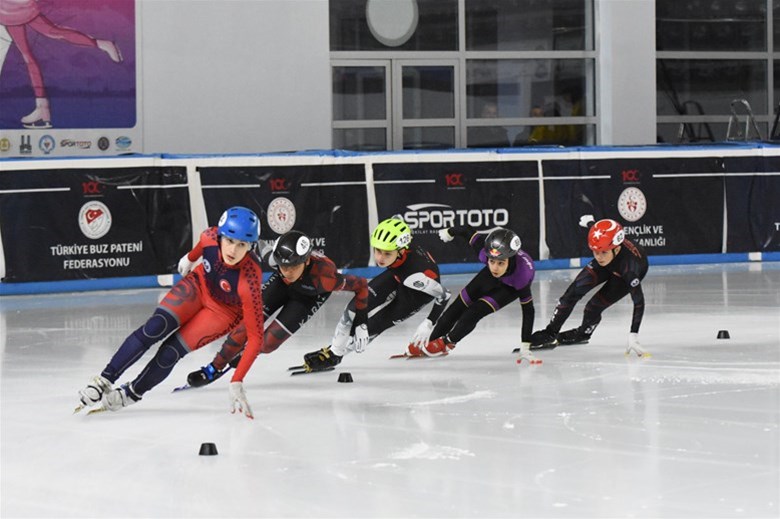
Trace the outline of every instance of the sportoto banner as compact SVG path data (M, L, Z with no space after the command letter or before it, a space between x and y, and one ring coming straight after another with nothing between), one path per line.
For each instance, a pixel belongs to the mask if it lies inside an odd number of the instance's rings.
M761 252L780 251L780 157L748 157L746 158L724 158L727 206L727 252Z
M141 167L137 168L12 171L0 174L0 221L6 264L5 282L50 281L168 274L174 273L179 257L189 249L192 238L190 209L185 167Z
M369 259L369 236L364 165L325 165L317 166L230 167L207 167L199 168L207 217L210 224L215 225L224 210L235 205L245 206L256 212L261 220L261 240L273 240L292 229L304 232L312 239L315 250L321 250L340 267L366 267Z
M487 230L496 227L510 228L522 238L522 249L535 258L539 258L539 199L537 161L514 161L508 162L423 163L401 164L373 164L373 170L379 221L399 213L413 230L414 241L429 251L439 263L476 262L476 257L469 247L442 243L438 237L438 230L459 225L469 225L479 230Z
M543 161L545 202L546 240L552 258L586 257L591 254L586 244L586 230L577 225L582 214L593 214L596 219L613 218L624 226L627 238L645 247L649 255L711 253L718 253L722 251L724 206L722 158L686 158L682 159L614 159L571 161L559 160Z

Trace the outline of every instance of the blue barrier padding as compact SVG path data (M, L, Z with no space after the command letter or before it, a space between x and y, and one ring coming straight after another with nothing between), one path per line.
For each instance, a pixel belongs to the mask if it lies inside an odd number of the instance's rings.
M0 296L24 295L50 293L76 292L106 290L144 288L164 288L158 281L158 276L140 276L134 277L20 283L0 283ZM726 253L656 256L650 256L649 261L651 265L678 265L732 263L755 261L767 262L780 261L780 252L764 252L751 259L750 253ZM575 268L580 268L590 261L590 257L574 258L580 265L572 268L572 259L539 260L534 262L536 270L557 270ZM465 263L463 264L439 264L441 275L475 273L485 266L480 263ZM383 269L379 267L364 267L360 268L343 269L343 272L368 278L372 278L379 274ZM263 281L267 280L271 273L264 272ZM173 276L174 283L181 278L178 274Z
M677 265L700 264L726 263L745 262L749 261L749 253L727 253L723 254L717 253L711 254L672 255L661 255L648 257L650 265Z
M457 274L468 273L473 273L477 272L482 269L485 265L481 263L466 263L462 264L443 264L439 265L440 273L443 275Z
M667 150L681 151L690 150L718 150L739 148L746 149L757 149L778 148L777 143L755 141L747 142L740 142L722 141L724 142L680 145L672 144L656 144L632 146L587 146L565 147L557 145L542 145L502 148L468 149L456 148L444 150L413 150L364 152L338 149L308 150L285 152L230 154L172 154L168 153L156 154L131 153L117 154L116 158L129 158L171 160L205 158L272 157L315 156L348 157L445 154L470 154L484 152L491 152L501 154L515 154L549 152L600 152ZM66 161L92 159L107 160L105 156L58 157L45 157L46 161ZM25 157L0 158L0 162L30 161Z
M567 269L572 268L570 259L551 259L549 260L542 260L533 262L537 270L554 270ZM581 266L591 259L588 258L580 259L579 264ZM583 263L583 259L586 261Z
M75 280L17 283L0 283L0 296L52 293L107 290L160 287L157 276L138 276L132 277Z

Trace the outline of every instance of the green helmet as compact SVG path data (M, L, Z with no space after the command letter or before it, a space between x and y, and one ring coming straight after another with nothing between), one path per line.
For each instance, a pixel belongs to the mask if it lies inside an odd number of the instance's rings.
M404 221L399 218L389 218L379 223L377 227L373 231L370 242L372 247L386 251L390 251L407 248L410 244L412 239L410 228Z

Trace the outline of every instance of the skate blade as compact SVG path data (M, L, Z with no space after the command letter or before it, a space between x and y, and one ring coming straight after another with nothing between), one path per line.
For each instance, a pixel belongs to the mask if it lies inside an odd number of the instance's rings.
M577 341L567 342L563 342L559 340L558 339L557 344L557 345L562 346L579 345L584 344L588 344L590 340Z
M74 409L73 414L76 414L83 410L85 407L86 409L86 405L82 404L80 404Z
M429 356L430 355L412 355L407 353L392 355L388 359L409 359L432 358L436 358L448 356L449 352L443 352L442 354Z
M327 368L315 370L303 370L295 371L291 370L290 373L291 376L301 375L305 375L333 371L337 368L333 367L329 367Z
M101 407L90 410L87 414L87 416L90 415L101 413L108 411L108 409Z
M559 345L558 341L552 341L554 342L545 343L537 345L531 345L530 350L534 351L538 350L555 349ZM519 353L519 348L516 348L512 353Z
M47 129L52 128L52 124L50 122L46 121L37 121L33 123L23 123L23 127L27 129Z

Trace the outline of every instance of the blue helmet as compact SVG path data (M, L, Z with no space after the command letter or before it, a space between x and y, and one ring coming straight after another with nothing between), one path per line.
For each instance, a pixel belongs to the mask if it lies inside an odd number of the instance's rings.
M253 211L247 208L239 206L234 206L225 211L220 218L218 225L218 234L224 236L254 244L259 239L260 231L260 224L259 219Z

